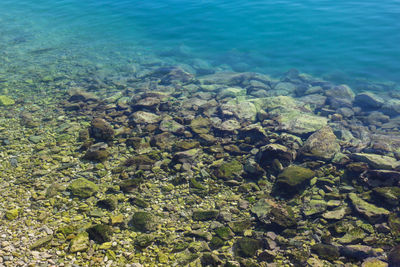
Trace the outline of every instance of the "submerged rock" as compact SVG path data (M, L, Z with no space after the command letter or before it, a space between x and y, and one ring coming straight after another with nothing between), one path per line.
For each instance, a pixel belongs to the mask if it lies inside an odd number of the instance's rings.
M283 229L293 227L297 225L296 219L293 211L290 207L283 204L280 204L270 199L261 199L252 207L251 211L256 214L259 221L267 225L271 225Z
M132 119L134 123L139 124L153 124L157 123L161 121L161 117L158 115L153 113L142 111L138 111L132 114Z
M245 257L251 257L255 255L258 249L260 249L262 247L260 241L256 239L245 237L238 239L235 244L236 252L239 255Z
M235 160L232 160L234 161L224 163L222 164L216 169L214 173L216 177L221 179L228 180L234 179L240 176L243 172L243 166L239 161Z
M101 162L106 160L110 155L107 149L108 147L109 146L105 143L102 142L98 143L97 143L89 147L83 158L88 160Z
M389 267L396 267L400 266L400 245L397 245L390 251L388 255L388 259Z
M336 153L340 151L340 146L335 135L332 130L329 126L326 126L312 134L306 141L301 149L301 153L305 156L308 156L323 160L331 160Z
M77 252L81 252L86 251L89 247L90 243L89 242L89 234L86 232L81 232L83 233L79 233L75 238L74 237L71 241L69 249L69 252L73 253Z
M197 117L190 122L190 127L194 133L201 134L207 134L209 133L211 128L211 124L210 120L201 117Z
M399 204L400 198L400 188L398 187L377 187L379 188L374 188L373 191L378 198L383 199L386 203L391 205L396 206Z
M4 95L0 95L0 106L7 106L14 105L15 103L15 101L11 98L8 96Z
M204 221L211 220L217 218L218 214L219 214L218 210L197 210L193 211L193 216L192 214L193 220L200 221Z
M316 244L311 247L311 251L316 254L321 258L326 260L333 261L339 258L340 255L338 247L334 246L335 245L326 244L318 243L320 244Z
M307 183L311 178L315 176L315 172L309 169L294 165L291 165L283 170L278 176L275 186L274 193L281 196L290 196L302 190Z
M378 96L371 92L363 92L358 94L357 94L354 101L354 104L361 107L361 108L368 109L377 109L381 107L384 103L384 100Z
M99 191L99 186L94 183L84 178L81 178L74 180L68 187L72 194L79 197L86 198L91 196L95 193Z
M330 106L335 109L343 107L347 107L351 108L352 107L352 103L354 99L355 95L351 88L346 85L338 85L340 86L335 86L335 87L326 91L325 94L328 98L327 101Z
M394 169L400 166L400 162L393 158L392 157L375 154L361 153L354 153L350 156L356 160L357 160L368 163L371 167L378 169L382 169L389 170Z
M111 125L103 119L101 118L94 118L91 123L90 129L89 130L90 136L97 140L98 141L109 141L113 140L115 132Z
M380 221L384 218L388 216L390 212L387 210L383 208L381 208L369 203L362 199L354 193L350 193L348 196L350 200L355 211L364 216L368 221L372 223L376 223Z
M155 231L157 227L157 221L155 216L148 212L140 211L139 212L135 212L132 216L132 217L128 223L129 226L133 227L133 230L143 232L148 232Z

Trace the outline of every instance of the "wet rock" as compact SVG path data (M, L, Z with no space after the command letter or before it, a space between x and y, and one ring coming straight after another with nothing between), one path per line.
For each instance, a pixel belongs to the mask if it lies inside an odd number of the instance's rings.
M260 166L267 170L278 171L280 172L282 169L278 168L278 169L274 168L273 162L278 160L280 164L284 167L289 166L296 157L296 152L291 150L284 146L276 143L274 144L269 144L260 148L260 151L256 154L256 159Z
M72 239L70 244L69 251L70 253L81 252L86 251L89 247L89 236L87 232L81 232L83 233L79 233L76 237Z
M303 206L302 210L304 215L307 216L311 216L324 212L327 208L327 202L323 200L319 199L311 199L310 201L303 204Z
M162 85L181 84L186 84L194 80L194 76L180 68L174 67L163 67L156 70L153 75L160 76L161 78L160 84Z
M333 209L335 210L328 211L322 214L322 216L324 219L331 220L339 220L343 219L346 214L347 210L346 207L340 207L342 208Z
M287 131L294 134L298 134L302 135L311 133L324 127L327 123L327 118L307 113L302 113L290 112L279 114L278 116L275 112L269 114L273 115L277 115L274 119L279 123L279 127L276 129L282 131Z
M326 244L318 243L320 244L316 244L311 247L311 251L319 256L320 258L331 261L334 261L338 259L340 255L338 247L334 246L335 245Z
M182 134L185 129L185 127L179 123L172 119L166 119L162 120L159 126L160 130L164 132L169 132L177 134Z
M389 252L388 257L388 261L389 267L396 267L400 266L400 245L397 245Z
M364 92L357 94L354 101L354 104L361 107L362 108L367 110L372 109L377 109L381 107L384 103L384 100L378 96L371 92Z
M234 237L234 233L232 231L229 227L219 227L214 230L214 231L217 236L223 240L229 240L233 238Z
M73 89L69 92L70 98L67 100L70 102L96 102L98 101L98 97L91 93L78 89Z
M350 229L346 231L344 236L341 237L336 239L336 241L342 244L355 244L361 242L367 235L363 230L362 228L358 227L350 227Z
M260 241L256 239L245 237L244 237L237 240L234 246L237 254L243 257L251 257L255 255L258 249L260 249L262 247Z
M293 227L297 225L296 219L293 211L290 207L283 204L280 204L270 199L261 199L252 207L251 211L256 214L259 221L267 225L271 225L278 228L283 229L289 228Z
M5 217L6 219L12 221L10 220L14 220L19 217L20 209L18 208L14 208L16 209L10 209L5 212Z
M379 198L377 199L381 199L385 202L390 205L396 206L399 204L400 198L400 188L398 187L379 187L373 189L374 194Z
M380 221L389 215L389 211L383 208L377 207L374 205L369 203L362 199L354 193L350 193L348 196L355 211L364 216L368 221L372 223L376 223Z
M15 101L10 97L6 95L0 95L0 106L10 106L15 104Z
M91 123L90 129L89 130L90 136L94 138L97 141L105 141L105 142L113 140L115 132L111 125L103 119L101 118L94 118Z
M157 226L157 220L155 216L148 212L138 211L133 214L129 222L128 221L128 226L132 227L134 231L147 232L151 232L156 230Z
M278 176L274 189L274 193L282 196L287 196L289 197L298 192L301 191L311 178L315 176L315 172L309 169L294 165L291 165L283 170Z
M384 262L377 258L368 258L362 263L361 267L388 267L388 263Z
M112 230L110 226L101 224L97 224L97 225L91 227L87 229L87 233L89 234L89 239L101 244L105 242L109 242L111 240Z
M292 95L295 93L296 89L296 85L292 83L288 82L278 82L273 88L273 89L276 93L276 95Z
M261 177L266 174L265 170L262 168L260 166L253 158L249 158L246 162L244 166L244 169L245 171L250 177L257 178Z
M179 163L186 164L184 163L190 164L194 163L195 160L201 151L201 150L197 148L194 148L192 149L180 152L175 153L172 160L172 163Z
M321 108L325 105L327 97L319 94L309 94L311 95L304 96L298 99L302 102L306 104L310 105L310 107L314 109Z
M371 247L362 245L348 245L340 248L340 254L345 257L357 260L363 260L370 257L377 257L378 255Z
M328 98L327 101L330 106L335 109L342 107L347 107L351 108L352 107L352 103L354 99L355 95L351 88L346 85L338 85L340 86L335 86L335 87L326 91L325 94Z
M131 157L125 161L124 165L128 167L132 166L136 166L137 169L150 169L155 162L155 160L151 159L149 156L145 155L137 155L139 156L135 156Z
M36 144L40 143L42 139L42 137L37 135L32 135L30 136L29 136L28 140L33 143Z
M143 110L141 109L152 111L157 111L159 107L161 102L159 98L155 97L145 97L140 99L136 99L134 96L131 101L131 105L134 110Z
M243 220L233 221L228 223L228 225L232 230L234 233L239 234L243 234L245 230L251 227L251 222L249 219L245 219Z
M196 210L194 211L192 216L193 220L200 221L206 221L216 219L219 213L218 210Z
M234 179L240 177L240 176L243 172L243 166L239 161L235 160L232 160L234 161L224 163L222 164L215 170L214 175L218 178L226 180Z
M335 135L332 130L329 126L325 126L311 135L306 141L301 149L301 154L318 159L325 160L331 160L335 154L340 151L340 146Z
M132 192L143 182L143 178L141 177L133 177L133 178L123 181L119 184L120 188L123 192L128 192L126 193Z
M34 242L30 247L31 250L34 250L45 246L50 243L53 239L53 235L48 235L46 236L41 238Z
M116 197L109 196L111 197L108 197L98 201L97 204L98 207L106 209L110 211L112 211L116 209L118 204L118 201Z
M138 111L136 112L131 115L133 122L137 124L153 124L157 123L161 121L161 117L158 115L153 113L142 111Z
M211 127L211 123L208 119L200 117L197 117L190 122L190 127L193 132L199 134L208 134L210 131Z
M245 96L246 94L246 89L238 87L229 87L223 89L219 92L218 97L219 99L228 98L235 98L239 96Z
M94 183L84 178L81 178L74 180L68 187L72 194L79 197L86 198L91 196L97 192L99 191L99 186Z
M352 154L351 155L351 159L352 158L359 161L367 163L372 167L378 169L382 169L389 170L394 169L400 166L400 162L393 158L392 157L375 154L363 153L354 153Z
M106 160L110 155L107 149L108 147L109 146L105 143L101 142L90 146L83 157L84 159L93 161L102 162Z
M219 125L214 126L219 130L229 132L234 132L236 130L240 129L241 127L240 123L236 120L235 119L231 119L223 122Z
M257 109L255 105L255 104L250 101L246 100L245 101L241 100L235 100L237 101L232 101L227 104L221 105L220 109L223 114L229 113L236 117L238 119L242 121L244 120L247 121L252 121L252 122L256 121L257 113Z
M383 113L392 117L395 116L400 115L400 99L388 99L390 100L386 101L382 107L382 109Z

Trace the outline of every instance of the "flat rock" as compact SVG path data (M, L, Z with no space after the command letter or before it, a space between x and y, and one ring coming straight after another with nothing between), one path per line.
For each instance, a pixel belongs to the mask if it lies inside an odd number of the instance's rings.
M378 169L382 169L389 170L394 169L399 166L400 166L400 162L393 158L392 157L375 154L363 153L353 153L352 155L351 153L351 157L356 160L367 163L372 167Z
M138 111L134 113L133 112L132 117L134 122L138 124L151 124L158 123L161 119L162 118L158 115L153 113L142 111Z
M368 109L377 109L381 107L384 103L384 100L378 96L371 92L363 92L358 94L357 94L354 101L354 104L361 107L361 108Z
M348 197L351 202L353 207L355 211L364 216L368 221L372 223L376 223L383 219L384 217L388 216L390 212L387 210L383 208L378 207L362 199L354 193L349 193Z

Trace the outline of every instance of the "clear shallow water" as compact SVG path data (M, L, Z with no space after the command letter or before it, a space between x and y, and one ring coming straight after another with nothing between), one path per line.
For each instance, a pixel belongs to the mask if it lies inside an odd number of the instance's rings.
M281 0L277 1L199 0L138 1L134 0L115 1L111 0L62 0L20 1L2 0L0 4L0 42L1 54L4 64L0 65L0 73L36 62L41 65L84 64L117 70L146 55L152 55L172 63L195 64L207 64L217 70L232 69L236 71L257 71L265 73L277 74L294 67L301 71L339 81L363 79L400 82L400 0L370 1L320 1L313 0L295 1Z

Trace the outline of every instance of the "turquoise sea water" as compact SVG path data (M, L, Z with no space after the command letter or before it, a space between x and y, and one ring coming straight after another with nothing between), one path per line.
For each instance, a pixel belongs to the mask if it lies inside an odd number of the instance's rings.
M278 74L292 68L336 81L349 81L363 79L400 82L400 0L368 1L323 1L307 0L299 1L277 0L273 1L209 0L161 0L147 1L125 0L56 0L20 1L2 0L0 4L0 75L8 75L20 69L34 66L53 66L53 70L79 66L96 66L97 70L113 73L130 70L136 61L150 64L156 59L175 64L183 64L196 70L207 68L218 70L251 71L273 74Z

